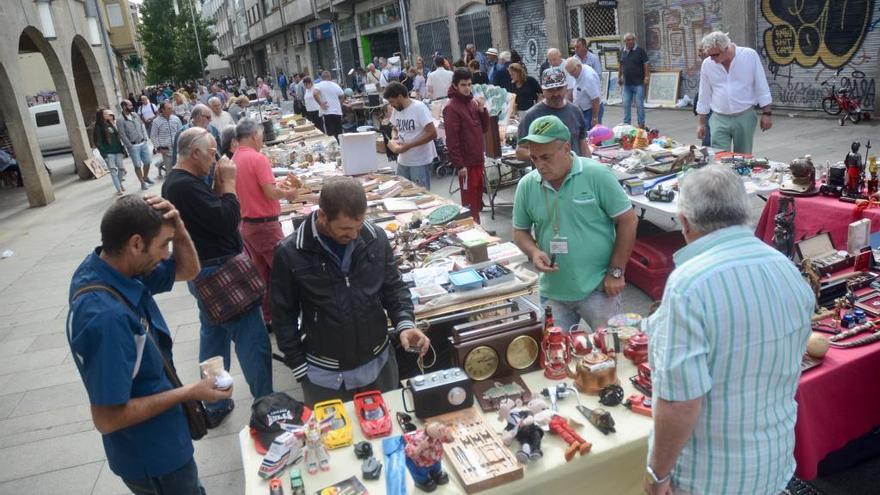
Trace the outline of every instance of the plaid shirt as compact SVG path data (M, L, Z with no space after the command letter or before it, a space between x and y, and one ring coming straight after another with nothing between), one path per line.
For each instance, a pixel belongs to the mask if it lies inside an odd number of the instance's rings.
M151 127L150 138L156 148L164 148L171 149L175 136L182 126L182 123L177 116L171 115L168 119L159 114L154 120Z

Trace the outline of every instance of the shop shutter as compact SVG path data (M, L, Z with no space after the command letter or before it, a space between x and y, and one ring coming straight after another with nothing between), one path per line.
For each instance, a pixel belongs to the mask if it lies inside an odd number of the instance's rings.
M451 42L449 32L449 21L445 19L440 20L423 23L416 26L419 51L419 55L423 58L426 67L431 67L434 53L451 58Z
M490 15L488 10L477 11L477 12L462 14L456 16L456 23L458 31L459 50L463 52L465 46L469 43L473 43L478 51L484 51L492 46L492 42L490 20ZM454 61L460 58L460 54L452 57Z
M510 48L517 51L521 56L529 75L537 78L539 67L546 57L548 46L545 24L545 14L543 0L512 0L507 6L508 31L510 42Z

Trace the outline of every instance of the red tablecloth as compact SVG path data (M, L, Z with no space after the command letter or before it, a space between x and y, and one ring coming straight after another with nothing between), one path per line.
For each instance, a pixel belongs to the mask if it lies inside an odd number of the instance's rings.
M803 374L795 396L798 403L797 423L795 427L796 439L794 452L797 465L796 475L807 481L816 477L819 462L830 453L843 447L846 443L867 433L880 422L880 342L862 347L846 349L831 348L821 365Z
M841 202L836 198L818 195L813 197L795 198L795 241L799 240L805 236L813 236L819 231L829 231L836 249L846 249L846 244L849 224L862 218L869 218L872 222L872 231L877 231L880 226L880 208L871 208L858 213L854 204ZM774 192L769 197L755 231L756 236L769 244L773 245L774 217L778 212L778 208L780 193Z

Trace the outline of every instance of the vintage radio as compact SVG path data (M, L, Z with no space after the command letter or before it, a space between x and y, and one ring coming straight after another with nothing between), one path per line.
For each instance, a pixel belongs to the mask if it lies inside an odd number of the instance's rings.
M803 239L795 243L795 246L799 259L810 259L813 267L820 275L824 275L852 266L854 262L854 258L848 255L846 251L835 250L830 234L826 232L818 234L814 237Z
M421 419L467 408L473 405L474 397L471 387L471 381L460 368L450 368L410 378L402 391L403 408L408 412L413 412L415 416ZM407 408L406 391L411 392L413 409Z
M465 373L473 380L480 381L494 377L527 372L540 369L539 356L543 330L541 309L533 305L531 309L523 309L454 326L449 340L453 349L453 361L464 369Z

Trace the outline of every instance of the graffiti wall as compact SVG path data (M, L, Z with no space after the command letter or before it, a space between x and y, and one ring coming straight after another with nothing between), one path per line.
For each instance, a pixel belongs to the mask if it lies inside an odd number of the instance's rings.
M828 92L831 84L847 89L851 95L861 100L863 109L873 109L876 92L876 80L880 74L880 3L873 0L757 0L758 34L759 51L766 69L775 106L794 109L819 109L821 100Z
M644 0L644 9L646 32L646 39L639 42L647 51L650 61L651 70L681 70L680 95L687 94L692 98L697 91L699 84L700 61L697 56L698 46L703 36L717 29L722 29L721 20L721 0Z
M511 49L516 50L521 56L529 75L537 77L539 67L546 57L547 48L547 37L545 27L545 15L543 0L512 0L507 6L508 29Z

